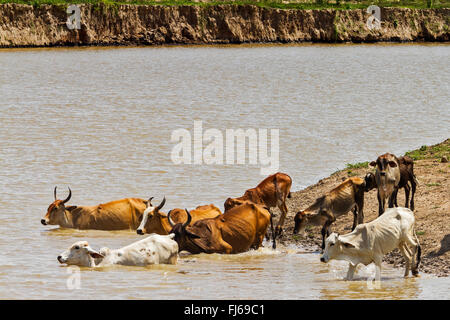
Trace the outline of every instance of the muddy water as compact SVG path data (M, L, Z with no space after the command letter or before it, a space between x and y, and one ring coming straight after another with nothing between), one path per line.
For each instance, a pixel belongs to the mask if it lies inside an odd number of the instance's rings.
M203 130L216 129L225 136L226 129L279 129L279 170L290 174L294 181L293 190L297 190L353 162L365 161L387 151L399 154L425 144L438 143L449 136L450 77L447 71L450 60L450 47L446 45L304 45L300 46L251 46L6 50L0 51L0 298L48 298L199 299L269 299L426 298L449 299L450 280L424 275L417 279L402 279L402 270L384 266L380 288L367 283L373 271L371 266L359 270L357 281L345 282L346 264L341 262L320 264L318 252L306 253L304 248L294 246L271 251L269 247L234 256L216 255L182 255L178 265L142 268L116 267L97 270L73 270L58 264L55 257L76 240L87 239L94 248L105 246L117 248L141 238L132 231L111 232L66 230L51 226L42 226L39 222L53 198L53 187L58 184L59 197L65 197L69 185L73 192L71 203L91 205L125 197L167 197L166 209L212 203L220 207L228 196L236 196L262 179L261 164L174 164L170 157L175 144L170 138L175 129L185 129L193 134L194 120L202 121ZM78 274L80 289L70 290Z

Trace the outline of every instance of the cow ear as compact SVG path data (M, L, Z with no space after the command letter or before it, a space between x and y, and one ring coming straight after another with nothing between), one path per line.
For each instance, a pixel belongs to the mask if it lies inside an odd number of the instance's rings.
M343 242L344 247L349 248L354 248L356 247L352 244L348 242Z
M93 258L104 258L104 256L98 252L94 250L89 247L87 249L88 254Z
M397 167L397 163L394 161L389 161L388 163L390 167Z
M372 167L375 167L376 165L376 161L372 161L368 164Z

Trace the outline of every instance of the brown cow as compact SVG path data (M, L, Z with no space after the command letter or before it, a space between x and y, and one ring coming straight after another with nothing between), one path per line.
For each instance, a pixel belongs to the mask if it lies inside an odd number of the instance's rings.
M167 236L172 228L167 219L167 215L160 211L166 202L165 197L157 208L153 207L151 203L152 197L148 200L147 208L144 213L141 223L136 230L137 234L143 235L146 233L155 233ZM212 204L195 207L197 208L191 211L191 224L199 220L207 218L213 218L221 214L221 210ZM172 220L176 223L184 223L188 218L185 210L177 208L168 212L171 214Z
M414 196L418 182L413 170L413 160L407 156L398 157L400 172L400 179L399 183L397 187L394 191L389 202L390 203L398 208L397 198L398 190L404 187L405 193L405 207L414 210ZM365 178L366 184L366 192L377 187L376 179L374 173L368 173ZM411 201L409 203L409 196L412 187ZM410 181L411 187L409 184Z
M379 206L379 217L385 210L386 200L388 200L389 207L393 207L393 198L394 192L398 187L400 180L400 168L399 159L395 155L388 153L379 156L376 161L372 161L369 166L376 167L375 178L377 189L377 195Z
M128 198L114 201L94 206L74 206L66 207L65 205L70 199L72 194L70 188L68 197L64 200L58 200L56 196L56 186L54 192L54 202L49 206L46 214L40 222L44 225L58 225L64 228L92 229L103 230L113 230L134 229L138 226L143 213L146 207L147 201L137 198Z
M405 208L411 208L412 211L414 211L414 196L416 191L416 187L418 183L415 175L413 169L414 164L413 159L407 156L403 156L398 158L399 162L400 174L400 181L397 188L394 192L392 201L394 206L398 207L397 200L397 194L399 189L404 188L405 192ZM412 191L411 196L410 207L409 204L409 200L410 190ZM412 183L410 188L408 182Z
M231 208L222 215L212 218L200 220L189 226L192 218L190 214L186 209L188 219L184 224L180 223L175 224L172 220L170 212L168 215L169 222L173 227L170 232L175 234L174 240L178 243L179 251L186 250L193 254L202 253L222 253L231 254L245 252L251 248L258 249L261 245L269 224L270 214L268 210L251 202L248 202L238 206Z
M325 235L328 237L330 233L330 227L337 217L344 215L353 209L354 218L353 223L352 230L354 230L357 224L363 223L364 216L363 212L364 202L364 196L366 181L358 177L352 177L347 179L335 188L316 200L312 205L303 211L299 211L294 218L295 225L294 228L294 235L299 232L303 233L307 225L323 225L321 232L322 236L322 244L321 248L325 249Z
M246 190L243 196L236 198L228 198L224 204L225 212L230 209L247 201L250 201L254 203L268 208L269 210L274 207L278 207L281 211L281 215L277 225L275 234L272 229L273 244L273 248L275 248L275 238L281 235L284 221L288 211L286 204L286 198L291 198L290 189L292 184L292 180L289 175L278 172L278 173L271 175L266 178L254 188Z

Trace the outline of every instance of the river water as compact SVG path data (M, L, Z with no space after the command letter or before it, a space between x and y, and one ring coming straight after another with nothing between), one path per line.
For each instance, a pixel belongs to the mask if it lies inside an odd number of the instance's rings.
M450 136L449 45L380 45L177 46L173 47L36 49L0 50L0 299L68 299L72 298L167 299L337 299L359 298L392 299L419 298L449 299L450 280L424 274L419 278L402 279L403 270L384 266L380 288L365 280L373 274L373 266L360 269L356 281L342 281L347 269L344 262L320 263L318 252L306 253L303 248L292 246L271 250L270 246L238 255L182 255L176 266L154 266L146 268L114 267L97 270L74 269L59 265L55 257L75 241L88 240L93 248L123 246L142 238L131 231L80 231L40 225L40 221L53 199L53 188L57 184L59 199L67 196L67 185L72 189L71 204L92 205L126 197L155 197L156 203L166 195L166 209L213 203L223 209L223 201L230 196L238 196L264 178L265 170L286 172L293 178L293 192L313 183L350 163L371 160L385 151L400 154L425 144L438 143ZM242 129L255 134L259 141L252 147L234 150L226 138L229 129ZM182 164L176 151L182 140L187 156ZM219 143L214 153L208 154L208 144L213 140ZM246 151L243 164L233 159ZM205 140L199 145L198 133Z

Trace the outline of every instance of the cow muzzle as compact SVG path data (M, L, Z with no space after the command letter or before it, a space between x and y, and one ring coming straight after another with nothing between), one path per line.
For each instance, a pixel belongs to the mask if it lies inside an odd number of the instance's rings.
M41 224L46 225L48 224L46 220L45 219L41 219Z
M320 259L321 262L326 263L328 262L328 258L327 260L323 255Z
M144 235L144 233L142 229L138 229L136 230L137 234L142 235Z

